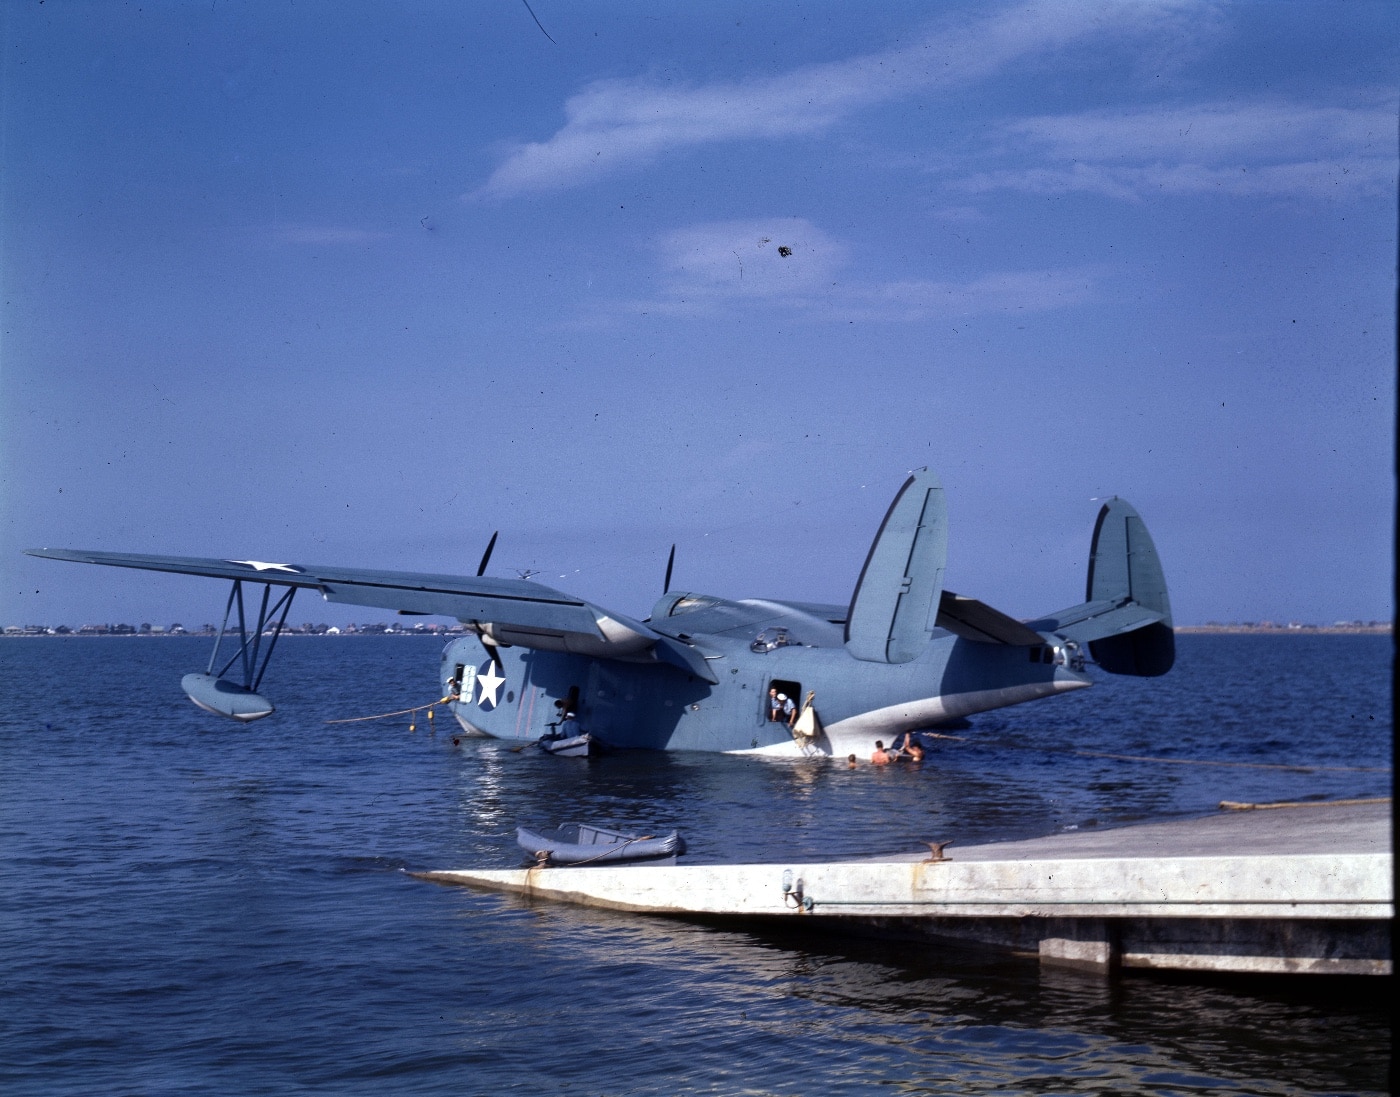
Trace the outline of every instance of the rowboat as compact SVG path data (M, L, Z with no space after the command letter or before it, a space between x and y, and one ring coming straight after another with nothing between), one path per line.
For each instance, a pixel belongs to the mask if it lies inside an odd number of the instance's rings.
M597 751L593 737L587 733L565 738L544 737L537 741L537 746L544 752L563 757L585 757Z
M635 836L579 823L567 823L553 829L533 830L522 826L517 828L517 841L537 865L566 866L641 861L656 863L674 864L678 855L685 851L685 843L676 830L664 835Z

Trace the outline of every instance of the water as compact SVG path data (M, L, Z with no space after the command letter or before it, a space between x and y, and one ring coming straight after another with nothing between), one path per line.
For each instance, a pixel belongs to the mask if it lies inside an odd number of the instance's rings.
M418 882L401 869L515 865L514 825L577 818L649 832L680 827L698 861L850 856L913 848L925 837L966 843L1206 813L1220 801L1388 796L1388 772L1231 768L1127 762L1088 755L1108 753L1273 764L1388 767L1390 759L1389 637L1182 636L1178 668L1160 681L1104 680L1095 689L982 717L934 750L921 769L634 753L584 762L455 737L447 720L326 725L326 719L393 710L434 698L437 642L399 637L285 638L265 685L279 715L245 728L201 714L178 692L181 673L205 666L208 642L196 638L3 640L0 658L0 1089L7 1094L309 1094L1030 1093L1272 1094L1385 1092L1390 1013L1378 980L1190 980L1131 974L1113 982L1053 971L1005 954L727 928L543 904Z

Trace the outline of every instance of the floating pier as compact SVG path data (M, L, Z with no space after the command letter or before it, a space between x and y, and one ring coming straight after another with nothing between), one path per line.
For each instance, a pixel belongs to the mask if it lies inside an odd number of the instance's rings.
M975 942L1038 955L1042 963L1102 972L1129 968L1243 973L1390 974L1393 900L1390 803L1298 805L1271 811L1229 811L1208 818L1060 834L1033 840L939 849L862 861L442 871L415 874L425 879L615 910L754 922L798 919L828 931Z

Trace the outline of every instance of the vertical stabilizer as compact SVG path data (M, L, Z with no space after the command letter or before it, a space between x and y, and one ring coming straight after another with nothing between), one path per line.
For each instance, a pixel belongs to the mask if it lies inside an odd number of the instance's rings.
M858 659L875 662L902 663L918 658L929 642L938 610L947 555L946 501L938 477L925 468L911 475L893 501L871 548L854 593L847 618L845 637L848 650Z
M1174 637L1167 586L1159 556L1145 524L1132 505L1116 497L1102 507L1094 529L1087 580L1086 602L1133 603L1162 616L1161 620L1122 634L1090 641L1091 655L1104 669L1117 674L1154 676L1166 673L1174 663Z

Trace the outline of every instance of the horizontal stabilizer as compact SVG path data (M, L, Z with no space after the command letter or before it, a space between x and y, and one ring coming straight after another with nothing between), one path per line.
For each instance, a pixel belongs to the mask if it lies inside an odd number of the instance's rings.
M1044 638L1030 627L978 600L944 590L940 599L936 625L964 639L980 642L1022 646L1038 646L1044 644Z
M1134 602L1121 603L1103 601L1080 604L1026 623L1026 628L1056 634L1083 644L1104 638L1125 633L1162 621L1162 615Z

